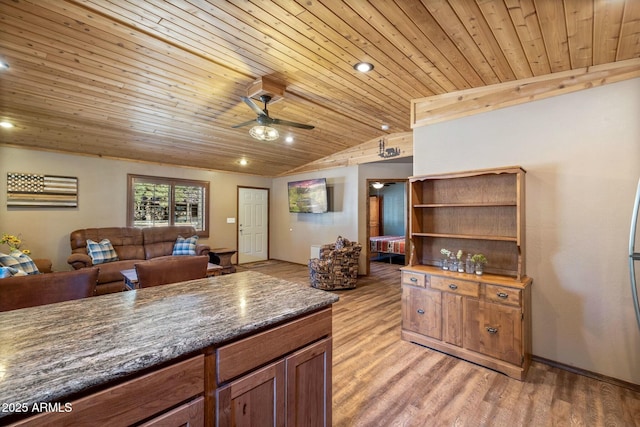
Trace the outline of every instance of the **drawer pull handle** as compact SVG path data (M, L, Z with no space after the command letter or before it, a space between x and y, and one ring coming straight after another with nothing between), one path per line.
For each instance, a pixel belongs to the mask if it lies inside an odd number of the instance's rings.
M415 277L411 277L409 280L412 282L416 282L419 280Z
M491 334L495 334L499 331L498 330L497 328L490 327L486 327L487 332L489 332Z
M423 315L425 312L423 309L417 309L417 313Z
M503 292L497 292L497 297L504 299L507 299L508 298L508 294Z
M449 284L448 287L453 290L459 289L458 288L458 286L454 284Z

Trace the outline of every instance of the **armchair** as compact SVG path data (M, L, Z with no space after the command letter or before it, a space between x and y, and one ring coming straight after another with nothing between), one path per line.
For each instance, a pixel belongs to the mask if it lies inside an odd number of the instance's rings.
M166 257L144 261L135 264L135 268L140 288L143 288L179 282L207 277L206 275L209 257L204 255L198 256L186 256Z
M312 287L325 290L352 289L356 287L359 257L362 247L360 243L350 241L339 236L336 243L324 245L320 248L320 253L319 258L311 259L308 264L310 273L310 281Z
M95 295L99 268L93 267L76 271L55 272L46 274L36 274L24 276L16 276L3 279L0 285L0 312L55 303L65 301L90 297Z

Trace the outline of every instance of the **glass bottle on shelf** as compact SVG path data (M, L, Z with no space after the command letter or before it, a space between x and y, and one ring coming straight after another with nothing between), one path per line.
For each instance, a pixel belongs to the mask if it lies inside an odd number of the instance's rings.
M457 272L458 268L458 261L455 255L453 254L451 254L449 258L449 271L456 272Z
M475 271L475 266L470 253L469 255L468 253L465 263L465 272L469 274L473 274Z

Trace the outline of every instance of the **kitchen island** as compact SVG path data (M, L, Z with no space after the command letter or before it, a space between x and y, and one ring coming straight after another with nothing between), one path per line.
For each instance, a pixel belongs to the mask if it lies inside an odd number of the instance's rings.
M159 422L163 424L227 425L241 417L250 422L250 417L269 416L276 420L320 419L319 425L331 425L331 305L339 300L336 295L255 272L233 274L8 312L0 314L0 424L17 421L22 425L67 422L118 425ZM308 387L297 388L296 384L308 385L315 391L309 397Z

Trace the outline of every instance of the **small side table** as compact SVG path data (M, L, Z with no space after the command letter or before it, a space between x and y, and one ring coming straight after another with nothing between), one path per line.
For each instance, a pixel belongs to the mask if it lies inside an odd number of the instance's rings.
M216 264L220 265L222 268L222 274L226 274L235 273L236 269L231 261L231 257L236 254L236 250L228 248L213 248L215 249L210 249L209 254L210 262Z

